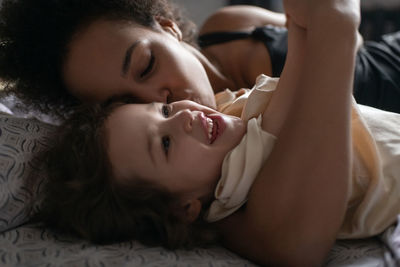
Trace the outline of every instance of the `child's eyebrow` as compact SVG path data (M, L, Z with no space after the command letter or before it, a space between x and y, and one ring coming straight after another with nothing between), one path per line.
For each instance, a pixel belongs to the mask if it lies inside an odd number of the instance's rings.
M151 138L155 135L149 130L146 134L147 142L147 149L151 160L153 164L154 166L155 164L155 160L153 152L155 150L153 149L154 145L153 138ZM156 102L152 102L147 105L146 110L150 112L151 111L155 111L156 109Z
M152 139L150 134L148 134L147 137L147 147L148 153L153 164L154 165L155 165L155 161L153 153L153 148L154 144L153 139Z
M147 109L149 111L157 109L156 108L156 102L152 102L148 104Z

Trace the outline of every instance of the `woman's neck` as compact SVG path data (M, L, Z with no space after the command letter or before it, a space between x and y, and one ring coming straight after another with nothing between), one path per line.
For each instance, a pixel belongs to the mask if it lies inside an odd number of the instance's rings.
M231 78L227 76L222 72L220 67L217 61L210 56L206 55L190 45L186 44L187 49L193 53L197 57L204 68L206 72L215 93L217 93L227 88L234 90L236 88L235 84Z

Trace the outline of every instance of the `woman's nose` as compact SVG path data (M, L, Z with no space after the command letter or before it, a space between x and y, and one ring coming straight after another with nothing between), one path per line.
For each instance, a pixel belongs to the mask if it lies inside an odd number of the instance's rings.
M159 92L160 100L158 100L159 102L168 104L169 102L170 104L171 100L172 95L170 90L166 88L161 88Z
M169 87L165 86L165 84L160 83L156 83L140 84L135 81L130 81L130 84L127 85L128 89L127 90L127 95L132 95L144 102L152 102L169 103L173 102L172 92Z
M148 91L150 91L147 95L146 99L145 100L152 102L158 102L167 104L172 102L171 97L172 99L172 95L170 90L165 88L155 89L153 88Z

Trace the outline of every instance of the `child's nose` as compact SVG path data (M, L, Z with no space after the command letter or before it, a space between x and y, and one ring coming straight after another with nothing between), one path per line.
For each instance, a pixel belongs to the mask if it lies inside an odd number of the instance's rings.
M191 111L187 109L183 110L180 111L180 112L176 114L176 116L183 129L186 133L190 133L192 130L193 115Z

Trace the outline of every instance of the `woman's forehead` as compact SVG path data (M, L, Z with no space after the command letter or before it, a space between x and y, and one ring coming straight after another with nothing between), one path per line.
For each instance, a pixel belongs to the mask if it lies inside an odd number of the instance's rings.
M160 27L158 23L155 23L151 25L147 26L138 23L133 20L115 19L109 19L102 18L95 20L90 23L82 29L81 33L91 30L97 30L102 31L100 30L106 31L112 34L120 33L128 30L133 31L158 31Z

